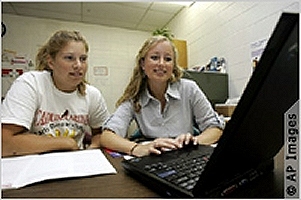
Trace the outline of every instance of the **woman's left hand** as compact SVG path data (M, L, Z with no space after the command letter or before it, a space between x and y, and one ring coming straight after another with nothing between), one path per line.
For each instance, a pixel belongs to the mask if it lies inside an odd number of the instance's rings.
M190 133L185 133L187 134L182 134L175 138L175 139L180 146L181 147L185 146L183 145L187 145L191 142L194 144L192 145L197 145L198 143L197 137L195 137Z

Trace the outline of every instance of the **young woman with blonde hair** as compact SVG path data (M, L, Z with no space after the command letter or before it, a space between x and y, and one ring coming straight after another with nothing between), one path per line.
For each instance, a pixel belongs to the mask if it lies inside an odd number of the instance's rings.
M3 101L1 114L2 130L2 157L22 155L61 150L74 150L83 149L84 145L83 141L86 135L91 135L93 141L92 135L100 134L102 123L106 120L109 115L106 104L102 95L98 89L86 83L85 78L88 65L87 61L88 45L83 36L78 31L57 31L39 50L36 59L37 70L26 72L20 76L15 80Z
M101 146L129 154L135 156L144 156L152 153L158 154L167 149L174 149L181 148L190 141L196 144L211 144L216 142L221 135L224 124L219 118L216 112L212 109L211 105L201 90L193 81L181 78L182 74L182 70L177 64L177 54L176 49L171 41L163 36L154 36L145 41L136 58L136 65L129 83L120 99L117 102L117 109L105 123L103 126L104 130L102 134L98 135L96 138ZM144 144L138 143L128 140L126 136L129 125L133 119L135 120L142 135L152 141ZM193 126L195 122L202 133L196 136L193 135Z

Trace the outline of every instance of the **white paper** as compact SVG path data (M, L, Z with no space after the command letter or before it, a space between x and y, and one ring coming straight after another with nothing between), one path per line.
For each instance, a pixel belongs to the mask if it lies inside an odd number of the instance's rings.
M1 177L2 181L1 183L2 189L19 188L27 185L32 183L39 182L44 180L53 179L72 177L78 177L95 175L104 174L116 174L117 172L115 168L111 164L104 155L99 149L93 149L89 150L75 151L66 152L46 153L48 154L30 155L17 157L7 158L2 158L1 163Z

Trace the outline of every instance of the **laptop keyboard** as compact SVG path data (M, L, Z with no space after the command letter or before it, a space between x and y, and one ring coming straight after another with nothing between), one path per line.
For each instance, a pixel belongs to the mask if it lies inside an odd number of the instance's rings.
M161 178L182 188L186 190L191 191L194 187L198 180L200 175L203 171L205 166L209 159L210 155L209 153L208 155L204 155L200 157L199 155L193 158L179 158L179 159L164 163L162 162L155 163L148 165L145 166L144 169L149 172L156 176Z

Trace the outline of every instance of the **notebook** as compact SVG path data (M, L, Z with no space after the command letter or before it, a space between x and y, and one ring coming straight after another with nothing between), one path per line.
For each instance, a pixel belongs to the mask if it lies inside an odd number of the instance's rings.
M289 13L282 13L259 61L232 115L231 120L227 123L222 135L216 147L206 146L200 145L196 146L190 145L180 150L176 150L165 152L160 155L152 155L139 158L134 158L122 161L122 165L125 171L160 194L165 197L179 197L183 198L198 197L225 197L238 189L243 189L243 185L247 184L268 171L272 171L274 167L273 158L277 154L284 144L284 113L298 101L299 95L299 14ZM180 159L180 163L185 164L184 167L179 166L174 163L175 159ZM185 176L176 180L172 178L179 174ZM197 163L193 168L189 165L193 163ZM183 171L186 164L188 171ZM183 161L188 158L190 161ZM193 156L197 158L190 159Z

